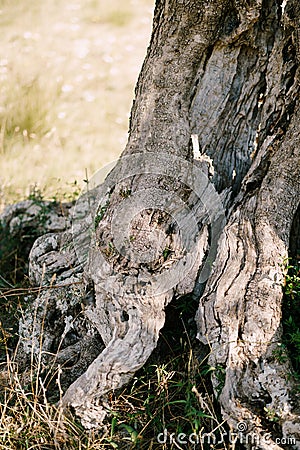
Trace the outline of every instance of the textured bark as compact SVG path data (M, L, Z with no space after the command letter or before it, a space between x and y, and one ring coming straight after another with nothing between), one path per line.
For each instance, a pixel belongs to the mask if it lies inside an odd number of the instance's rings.
M226 380L219 399L224 417L234 431L241 420L248 422L248 430L262 436L269 429L264 417L264 407L272 408L280 417L281 436L298 438L296 448L300 448L299 433L298 398L294 395L289 363L280 364L273 355L281 336L282 264L291 243L294 248L299 240L299 219L294 219L299 203L299 33L300 11L296 0L289 0L283 15L280 0L229 1L157 1L151 41L136 89L136 97L132 110L128 143L120 160L102 185L94 191L95 198L88 204L93 213L81 207L88 201L80 201L73 218L73 242L67 230L59 239L72 247L72 265L76 267L79 260L85 268L81 286L94 286L95 296L84 303L83 318L100 334L105 347L88 368L66 391L63 400L65 406L73 405L86 427L97 426L105 416L105 394L127 382L136 370L144 364L157 342L159 333L164 323L164 308L174 297L191 292L201 292L198 285L206 286L197 315L200 340L211 347L210 364L226 368ZM32 250L32 273L38 273L41 239ZM199 137L200 155L191 145L191 135ZM281 448L273 441L262 441L259 448ZM209 267L216 256L213 271L207 282ZM91 228L96 228L92 238L88 238ZM224 228L224 210L228 222ZM66 263L59 276L67 270Z
M85 215L95 200L92 191L88 198L83 195L76 206L76 212L72 203L62 204L37 199L23 201L15 205L9 206L4 210L0 217L1 233L11 239L18 249L18 257L27 260L29 252L29 275L33 288L28 293L25 300L29 305L19 325L19 332L20 338L17 349L15 359L21 371L30 370L31 361L39 361L48 383L53 375L49 367L56 371L60 365L64 367L61 377L61 385L64 390L86 370L104 347L103 342L97 330L83 314L83 310L93 297L93 293L89 286L85 286L82 279L83 268L78 260L73 243L73 234L70 228L72 220L76 219L76 214ZM81 243L83 248L87 240L86 233L81 233ZM81 232L84 227L78 219ZM14 292L11 288L9 293Z
M160 330L164 323L164 309L174 296L192 292L208 246L208 232L207 215L216 222L222 222L222 207L211 212L199 204L200 195L212 200L209 181L203 172L198 175L193 167L193 155L189 144L191 136L189 112L191 101L191 88L203 55L221 32L218 25L223 22L226 2L213 2L205 7L197 2L181 3L172 1L157 3L150 47L138 82L132 114L129 140L121 159L101 188L98 213L105 207L105 213L97 227L95 241L91 247L87 275L95 283L96 303L87 309L86 314L97 327L107 347L83 375L70 386L63 399L65 405L73 405L87 427L102 420L104 412L97 400L110 390L121 386L144 364L157 343ZM199 171L206 170L206 162L198 161ZM168 249L169 256L164 257L164 249ZM132 242L126 246L125 240Z
M277 361L273 353L281 338L281 309L283 272L282 263L287 258L292 224L299 202L300 185L299 116L299 6L290 1L287 6L284 20L280 22L280 7L273 2L264 2L262 12L256 24L250 28L251 34L246 44L241 35L235 43L235 51L229 64L226 55L227 49L217 50L219 69L215 78L223 77L222 67L226 66L226 79L230 81L218 99L212 100L219 109L214 120L218 131L209 120L198 128L199 119L206 110L199 96L196 103L195 126L199 133L205 129L204 146L215 162L220 160L221 177L215 181L220 189L234 168L242 180L241 189L228 213L228 222L221 237L215 268L200 303L197 319L199 326L199 339L210 344L211 352L210 361L212 365L226 367L226 380L220 399L224 417L235 431L240 420L248 421L248 432L253 431L261 435L266 432L264 420L264 406L271 409L279 416L283 436L297 439L296 448L300 448L299 423L299 399L295 394L290 366ZM228 95L232 99L235 82L241 72L249 73L244 84L239 84L238 92L228 106ZM273 442L264 443L262 438L259 448L281 448ZM235 135L227 134L228 127L235 129ZM256 148L250 145L253 141L257 129ZM231 72L230 65L237 69ZM214 58L214 49L210 61Z

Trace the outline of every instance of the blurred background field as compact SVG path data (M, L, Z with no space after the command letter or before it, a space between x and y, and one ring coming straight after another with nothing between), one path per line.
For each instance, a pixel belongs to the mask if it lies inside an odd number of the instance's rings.
M0 76L0 207L25 197L34 191L40 191L45 198L70 198L83 188L86 175L90 178L102 166L116 159L124 148L127 138L129 113L134 95L134 87L149 43L154 0L42 0L0 0L0 27L1 31Z

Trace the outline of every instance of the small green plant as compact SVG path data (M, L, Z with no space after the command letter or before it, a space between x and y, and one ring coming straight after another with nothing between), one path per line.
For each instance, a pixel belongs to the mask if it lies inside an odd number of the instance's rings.
M216 378L217 382L215 389L217 393L218 397L221 393L224 386L225 385L226 371L225 367L218 365L216 367L207 365L203 367L202 374L205 376L209 375L207 374L211 374Z
M49 199L54 203L58 204L62 202L69 202L74 203L78 198L81 193L81 190L77 181L77 180L72 181L74 182L68 182L63 185L65 186L59 187L55 186L55 189L53 193L49 195ZM59 178L57 181L60 182Z
M279 363L285 363L288 359L288 353L285 345L281 343L277 343L277 348L273 351L273 355Z
M109 258L115 255L116 254L116 250L112 242L109 242L107 246L103 249L103 253L105 254L107 258Z
M267 417L268 421L275 423L279 422L280 418L280 417L277 412L273 409L272 408L264 407L264 410L266 414L266 419Z
M30 191L28 196L28 200L31 200L37 204L43 202L44 198L43 194L41 190L36 183L34 185L30 187Z
M165 247L165 249L163 251L163 255L164 261L166 261L168 257L172 252L172 251L169 247Z
M283 337L283 342L284 348L286 348L291 360L293 366L297 375L300 376L300 317L299 313L300 307L300 268L298 264L291 264L287 265L287 273L285 279L283 290L284 294L283 298L282 313Z
M125 188L126 189L121 189L120 192L120 196L125 199L126 198L128 198L131 194L131 189Z
M101 221L102 220L109 205L109 202L105 202L107 203L103 206L100 206L96 215L94 219L94 226L96 230L98 226Z

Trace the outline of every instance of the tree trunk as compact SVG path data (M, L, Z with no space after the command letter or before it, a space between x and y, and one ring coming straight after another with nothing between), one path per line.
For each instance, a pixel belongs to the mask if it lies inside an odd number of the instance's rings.
M197 315L199 339L211 347L210 364L226 368L225 384L219 399L223 415L234 431L242 420L247 422L248 430L263 436L267 429L262 417L264 407L272 408L280 417L282 436L298 438L296 449L300 447L299 422L297 399L292 397L293 387L289 364L279 363L274 356L274 350L281 339L282 264L288 253L292 225L299 202L299 114L299 36L300 8L296 0L289 0L283 13L280 0L209 1L157 0L151 41L136 89L136 97L132 110L128 143L119 162L96 192L98 196L91 208L94 213L84 217L77 208L73 222L73 243L84 268L84 284L94 286L95 296L84 308L84 316L101 335L105 348L65 393L63 403L74 407L86 426L98 425L105 414L105 394L129 381L135 371L143 365L155 347L164 321L164 308L174 297L205 288ZM261 439L261 448L281 448L274 442ZM91 227L96 229L91 241L84 239Z

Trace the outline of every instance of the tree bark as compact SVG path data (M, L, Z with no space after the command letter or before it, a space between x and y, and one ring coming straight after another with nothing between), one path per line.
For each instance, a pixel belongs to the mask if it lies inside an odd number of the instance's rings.
M171 1L157 3L155 13L152 38L136 89L136 97L132 111L129 140L121 159L103 185L99 194L97 215L105 209L96 231L95 242L91 244L87 275L95 284L96 302L85 312L96 325L107 347L92 364L87 371L70 386L64 397L64 404L74 406L86 425L102 420L103 412L99 406L93 407L94 401L113 388L120 387L145 363L157 343L160 330L164 323L164 309L174 296L192 292L198 274L208 248L208 229L207 216L216 223L214 230L216 235L222 220L223 211L221 203L215 209L208 206L214 200L214 192L206 175L201 170L205 170L205 161L199 161L199 167L193 164L193 156L189 143L191 136L189 111L192 99L191 89L202 59L209 46L217 39L219 24L223 22L226 5L219 1L205 7L197 2L181 3ZM207 198L205 206L198 200L202 197Z
M292 225L299 203L299 114L299 35L300 9L295 0L288 0L284 12L278 0L193 1L165 0L156 3L151 42L138 82L131 117L128 142L119 162L96 192L98 196L91 208L93 212L87 216L77 214L73 222L73 244L84 267L84 284L94 286L95 296L84 308L84 316L101 335L105 348L66 392L62 401L65 406L73 406L87 427L99 425L105 413L105 394L129 381L134 372L144 364L156 345L164 320L164 308L173 298L194 291L199 284L206 284L197 315L199 339L211 347L210 364L226 368L225 384L219 399L224 417L235 431L240 421L247 421L248 430L261 436L261 448L282 448L273 441L263 442L263 436L269 429L263 418L265 406L279 414L282 437L297 437L296 448L300 448L298 400L294 395L289 363L279 363L274 356L274 350L281 338L282 264L288 253ZM82 239L91 227L96 229L91 241ZM213 271L208 279L213 260Z

